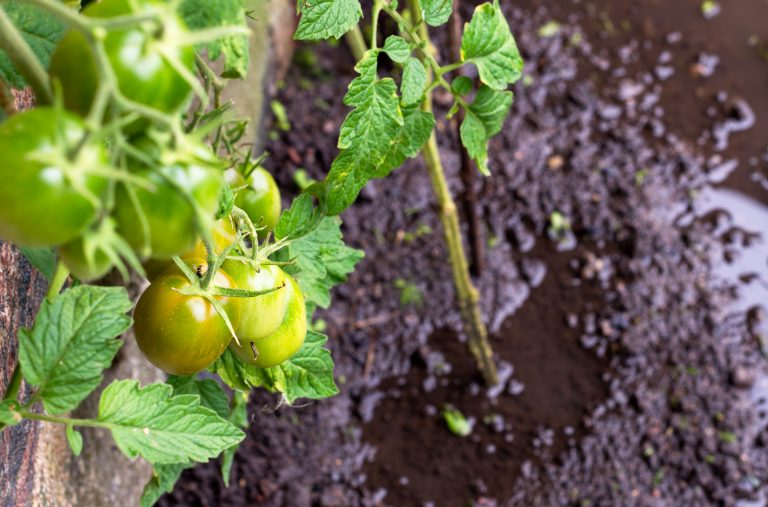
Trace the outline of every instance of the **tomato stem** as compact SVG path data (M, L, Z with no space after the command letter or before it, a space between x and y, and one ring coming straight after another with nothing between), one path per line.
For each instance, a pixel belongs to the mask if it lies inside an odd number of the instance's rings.
M345 36L346 41L357 61L362 60L368 48L363 34L358 23L356 24L353 29L346 33Z
M45 69L29 45L21 35L14 25L4 9L0 5L0 47L25 78L35 93L38 104L51 104L53 100L53 95Z
M422 149L422 153L435 195L438 201L440 219L442 223L461 314L468 340L468 346L486 383L490 386L498 384L498 374L479 304L480 296L472 281L462 240L461 231L457 209L449 188L440 156L435 131ZM436 81L449 90L450 86L443 77L446 69L454 69L453 64L442 68L434 57L435 51L430 39L427 27L422 18L419 0L409 0L408 4L413 24L404 19L397 11L385 4L385 11L399 24L405 37L420 45L422 60L428 63ZM432 94L430 89L422 106L423 111L432 111Z
M371 33L370 48L374 50L377 49L378 25L378 21L380 13L384 7L382 0L374 0L372 14L371 29Z
M60 259L57 263L55 272L48 289L46 296L48 301L53 301L60 292L67 280L70 274L69 270Z

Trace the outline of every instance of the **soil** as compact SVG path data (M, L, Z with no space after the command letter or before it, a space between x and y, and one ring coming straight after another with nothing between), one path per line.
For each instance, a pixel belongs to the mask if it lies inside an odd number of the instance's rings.
M461 203L474 194L483 268L476 280L505 381L497 393L483 387L462 341L450 275L428 179L418 158L364 190L358 202L344 214L346 240L368 254L352 278L335 292L333 308L319 315L327 322L342 394L329 400L275 410L279 400L266 393L253 393L251 430L235 459L231 486L225 487L215 461L189 471L160 505L374 506L559 505L600 506L766 505L768 379L763 340L768 334L763 305L768 299L768 24L766 0L723 1L716 17L704 17L700 1L521 1L503 4L526 61L526 79L515 87L516 101L504 131L491 143L492 178L461 178L456 125L441 119L437 128L451 186ZM296 191L291 175L299 168L320 179L336 155L336 134L347 110L341 102L354 62L345 47L304 46L275 98L285 105L292 129L271 132L269 167L289 194ZM450 405L475 423L469 437L451 434L440 413ZM557 211L571 223L565 230L552 231L551 214ZM555 36L542 37L538 29L553 19L561 24ZM448 38L439 34L435 39L448 62ZM436 95L439 114L450 105L445 96ZM464 20L472 14L470 2L461 2Z

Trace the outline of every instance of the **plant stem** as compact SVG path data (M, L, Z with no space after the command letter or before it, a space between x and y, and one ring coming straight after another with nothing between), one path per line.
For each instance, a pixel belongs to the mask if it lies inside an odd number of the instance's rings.
M440 156L435 132L433 131L427 143L421 150L439 206L440 219L443 227L460 310L468 340L469 348L486 383L490 386L498 384L498 375L486 327L483 321L479 305L480 296L471 279L467 259L462 241L461 230L457 208L448 186ZM411 0L408 5L415 23L419 23L419 37L425 42L424 57L431 60L431 65L438 79L442 79L437 63L432 52L433 49L426 26L421 19L421 9L418 0ZM431 92L427 94L423 109L429 111L433 108Z
M18 412L23 418L44 421L54 423L84 427L92 427L110 429L118 427L118 425L111 424L91 419L80 419L55 416L27 411L28 410L22 410Z
M370 47L372 49L376 49L377 47L378 25L378 21L380 13L384 6L381 0L374 0L374 3L372 13L371 38Z
M439 206L440 217L443 227L457 294L457 298L468 339L468 345L487 384L494 385L498 383L498 376L487 332L479 306L479 293L472 283L466 256L462 242L458 213L446 180L437 144L436 136L433 132L428 142L422 149L424 159Z
M360 61L363 57L368 48L363 34L358 23L352 30L351 30L345 34L345 39L349 48L350 48L356 61Z
M38 104L52 104L53 96L48 79L47 73L30 47L20 34L2 7L0 5L0 49L2 49L25 78L35 93Z
M49 286L46 297L51 302L59 293L69 277L70 271L60 259L56 265L56 270Z

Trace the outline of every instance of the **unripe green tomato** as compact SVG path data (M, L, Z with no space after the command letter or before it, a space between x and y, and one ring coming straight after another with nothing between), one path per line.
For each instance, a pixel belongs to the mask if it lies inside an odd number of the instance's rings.
M41 247L61 244L72 240L84 232L95 220L99 211L96 207L107 186L107 179L90 171L102 170L108 167L106 151L101 143L90 139L80 146L75 159L71 160L71 152L83 141L86 131L83 121L78 117L66 112L46 107L40 107L12 116L0 126L0 237L19 246ZM92 200L78 191L77 187L91 194Z
M182 188L191 195L201 209L213 215L217 208L219 195L223 186L222 172L217 168L218 161L205 146L200 145L195 150L197 159L171 162L153 169L141 166L130 167L131 172L148 180L153 186L153 190L134 186L136 197L148 223L148 237L146 237L139 214L124 184L118 185L115 197L114 217L117 223L119 233L144 257L167 259L192 249L198 239L197 235L194 208L177 188Z
M177 267L173 266L161 274L145 291L138 300L134 313L134 331L139 348L151 363L169 374L186 375L201 371L218 358L226 349L232 337L224 321L210 302L200 296L182 295L179 290L190 286L190 282ZM240 315L240 299L216 296L234 327L238 326ZM236 288L235 283L226 272L218 270L213 280L213 285L228 288ZM205 265L202 259L188 261L192 268Z
M281 208L280 191L272 175L260 166L252 172L245 181L246 187L239 191L236 196L235 205L245 211L257 227L261 225L266 227L264 233L274 230L280 216Z
M94 18L110 18L153 11L158 13L159 26L151 31L148 24L139 24L108 30L103 41L106 56L113 69L119 90L124 97L138 103L171 114L187 102L192 87L168 60L172 59L194 76L194 50L192 46L181 46L177 43L188 30L178 15L161 2L149 0L103 0L91 4L82 11L83 15ZM99 64L86 37L78 30L73 28L66 33L52 55L49 71L53 79L61 83L66 108L87 116L99 85Z
M236 330L238 338L246 342L259 340L269 335L277 330L283 321L288 301L288 290L284 287L287 275L279 267L272 265L264 265L258 271L247 263L228 259L221 267L232 277L239 289L259 291L282 287L271 293L255 297L241 298L241 316L240 323Z
M240 339L240 346L233 339L229 347L242 360L261 368L265 368L279 365L294 355L303 345L307 333L306 310L303 296L297 282L289 275L285 274L286 284L285 289L280 289L286 291L287 302L285 314L279 328L268 336L257 340L249 341Z

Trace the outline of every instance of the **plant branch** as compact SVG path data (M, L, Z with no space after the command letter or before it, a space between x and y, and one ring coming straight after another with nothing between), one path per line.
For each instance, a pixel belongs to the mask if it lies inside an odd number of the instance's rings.
M374 3L372 11L371 39L370 44L370 49L377 49L378 25L378 21L380 13L385 6L381 0L374 0Z
M60 292L67 280L70 274L69 270L60 259L56 265L56 270L49 286L46 296L47 301L53 301Z
M435 132L433 131L427 143L422 149L422 153L435 195L438 201L440 219L442 223L456 290L458 303L468 340L469 348L486 383L490 386L498 384L498 375L486 327L483 321L479 305L480 296L471 279L467 260L462 241L461 230L457 209L449 188L440 156ZM425 25L421 20L421 10L418 0L410 0L409 5L414 22L420 22L420 34L414 35L407 22L395 11L391 9L386 10L391 15L395 14L401 19L397 22L417 41L423 38L424 48L422 52L423 58L429 62L437 80L450 89L442 76L440 67L432 53L432 45ZM432 93L427 92L423 110L432 111Z
M356 61L361 61L365 53L368 49L363 33L358 24L354 26L355 27L345 34L345 39Z
M28 419L44 421L54 423L84 427L92 427L108 429L116 428L121 426L92 419L80 419L49 415L32 412L26 410L22 410L18 412L23 418Z
M4 9L0 5L0 49L2 49L25 78L35 93L38 103L43 104L50 104L54 100L47 74L45 70L35 54L16 28Z

